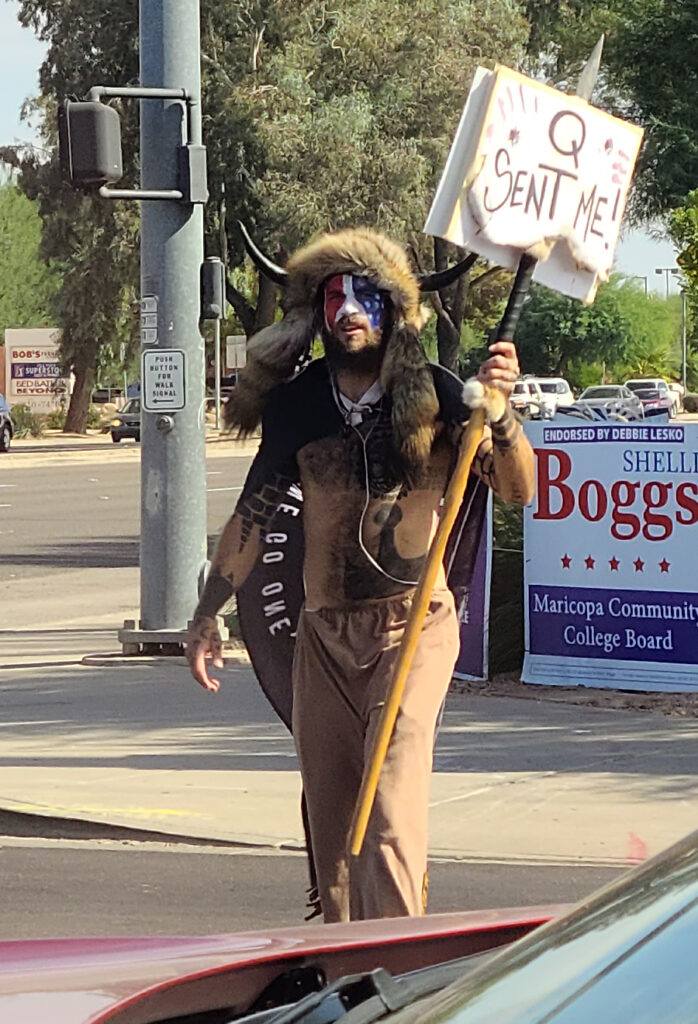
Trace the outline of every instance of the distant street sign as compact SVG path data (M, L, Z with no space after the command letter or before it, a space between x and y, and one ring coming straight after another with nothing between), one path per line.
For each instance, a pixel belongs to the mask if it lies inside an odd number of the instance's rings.
M239 370L246 366L247 356L247 339L245 335L231 335L226 337L226 368L227 372Z
M180 410L185 407L185 351L173 349L157 349L144 352L142 356L142 400L145 410L151 412L163 412Z
M141 308L140 325L141 329L141 343L144 345L152 345L157 343L158 333L157 329L158 325L158 297L155 295L147 295L142 297L140 306Z

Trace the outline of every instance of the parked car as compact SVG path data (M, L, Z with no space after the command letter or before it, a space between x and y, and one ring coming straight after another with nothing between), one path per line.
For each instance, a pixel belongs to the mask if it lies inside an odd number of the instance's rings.
M0 1020L20 1024L186 1024L319 1024L385 1021L389 1024L609 1024L690 1024L698 1020L695 947L698 942L698 832L623 876L571 909L556 907L471 912L280 929L275 931L196 938L191 937L0 941Z
M6 452L9 450L14 433L14 428L9 407L3 395L0 393L0 452Z
M649 378L645 379L633 379L625 382L625 386L638 396L642 402L646 417L665 413L671 417L676 415L679 410L679 403L675 395L671 391L667 382L659 378Z
M533 378L525 378L515 382L510 401L513 408L526 418L539 418L547 414L543 392L538 382Z
M675 382L668 382L668 388L675 400L673 416L675 416L683 410L684 388L682 384Z
M111 421L109 428L113 442L118 443L125 438L132 438L140 442L141 414L141 400L135 398L127 401L122 408Z
M606 418L616 418L628 420L644 419L644 411L642 402L632 391L622 385L601 385L586 388L576 401L575 406L592 407L604 414Z
M92 392L91 400L93 404L104 404L117 401L122 397L123 393L122 388L98 387Z
M568 382L561 377L536 377L535 381L541 389L545 412L550 417L554 416L559 407L568 407L574 403L574 395Z

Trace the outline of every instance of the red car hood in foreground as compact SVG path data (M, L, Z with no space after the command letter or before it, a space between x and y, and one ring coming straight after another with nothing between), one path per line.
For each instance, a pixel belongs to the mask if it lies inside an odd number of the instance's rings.
M231 1015L245 1011L271 981L288 969L311 964L325 970L328 982L347 974L382 966L395 974L482 951L514 940L561 911L560 907L533 908L437 915L416 919L395 919L339 925L301 926L276 931L196 938L71 939L0 942L0 1021L4 1024L83 1024L109 1021L118 1024L140 1024L217 1008L228 1008Z

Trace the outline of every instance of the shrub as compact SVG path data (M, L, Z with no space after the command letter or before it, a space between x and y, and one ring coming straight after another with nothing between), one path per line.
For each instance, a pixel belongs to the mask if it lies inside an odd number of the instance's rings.
M102 428L103 424L103 420L102 413L99 406L92 404L89 408L86 426L90 429Z
M44 417L43 424L47 429L62 429L65 424L67 410L64 406L53 410Z
M691 413L698 413L698 395L694 394L687 394L684 399L684 411Z
M11 412L15 436L19 438L31 436L32 437L41 437L43 434L43 428L41 418L36 414L23 402L12 407Z
M499 673L510 671L521 671L524 644L523 571L523 508L514 504L507 504L495 497L493 515L494 524L493 553L490 603L489 641L489 672L491 677Z

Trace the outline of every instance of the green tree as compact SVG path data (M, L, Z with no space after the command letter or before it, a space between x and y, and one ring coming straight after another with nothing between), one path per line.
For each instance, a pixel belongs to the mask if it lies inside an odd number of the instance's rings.
M566 376L574 386L583 387L599 381L605 369L607 379L620 379L640 375L668 375L676 372L677 350L680 323L675 304L653 295L646 295L634 282L616 276L600 287L594 305L588 306L539 286L533 286L529 301L525 304L517 334L517 341L522 369L526 372L544 375Z
M476 64L498 60L516 64L522 55L528 28L516 0L348 0L330 10L323 0L202 0L202 50L205 140L208 150L212 200L207 211L207 251L224 253L231 271L228 295L241 325L248 334L274 319L277 293L264 278L251 291L237 287L243 252L235 220L248 220L262 244L280 259L317 231L352 223L370 223L406 241L414 240L423 224ZM40 75L46 129L43 144L52 154L50 163L22 160L22 189L37 200L43 223L42 255L59 269L63 283L55 311L63 334L64 357L77 376L66 429L83 429L100 352L112 350L133 332L137 275L136 209L73 193L59 183L52 123L57 101L68 95L83 95L92 84L133 82L138 76L136 4L122 0L19 0L19 18L50 45ZM463 316L478 303L466 278L436 299L438 344L442 359L453 366L460 341ZM135 105L121 105L126 177L135 178L137 152ZM413 242L427 268L456 257L442 241L428 245L424 240Z
M477 64L496 60L517 64L528 32L519 4L506 0L476 0L468 4L450 0L349 0L330 8L323 2L287 0L282 4L249 0L232 8L227 4L204 5L202 40L206 108L212 113L205 126L214 196L225 186L227 251L231 267L240 263L244 254L234 220L241 216L248 220L258 241L280 260L317 231L359 223L374 225L413 245L424 268L441 267L456 255L441 241L428 244L418 238ZM467 277L435 299L439 353L443 362L454 365L464 319L472 302ZM276 298L262 279L253 297L229 286L228 295L247 334L272 318ZM213 215L208 222L211 250L219 246L220 220Z
M602 69L595 101L644 127L645 135L631 196L630 211L635 220L645 220L664 215L679 204L698 179L698 50L695 46L698 0L588 0L526 0L526 10L532 25L528 58L544 70L554 82L564 82L574 75L602 31L606 36Z
M674 209L669 218L669 232L679 251L677 262L682 271L686 302L687 366L687 386L693 390L698 389L698 190L690 191L681 206Z
M56 104L67 96L83 96L92 84L125 83L138 78L137 5L121 0L109 4L92 0L68 0L59 4L48 0L19 0L19 19L49 45L40 73L41 96L36 108L44 116L40 156L34 151L3 154L21 169L20 187L36 203L42 220L41 257L60 275L61 285L53 300L54 321L62 330L61 348L64 365L75 374L75 383L64 430L85 432L91 396L100 359L117 351L121 342L133 343L137 320L138 247L137 243L138 213L134 204L113 203L75 191L62 181L58 166L56 124ZM126 176L135 181L137 162L137 108L125 104L121 110Z
M55 272L48 268L40 255L41 223L36 206L10 181L0 187L0 345L4 338L4 331L8 328L53 326L51 307L58 288L59 279Z
M540 286L534 285L522 313L517 333L517 343L521 365L524 372L542 375L565 376L581 362L608 361L620 357L627 345L629 325L618 306L615 286L602 286L593 305L589 306Z

